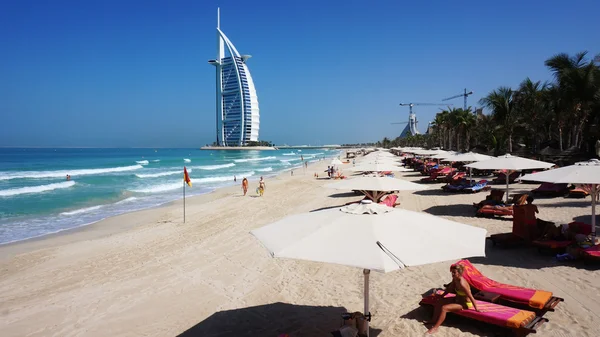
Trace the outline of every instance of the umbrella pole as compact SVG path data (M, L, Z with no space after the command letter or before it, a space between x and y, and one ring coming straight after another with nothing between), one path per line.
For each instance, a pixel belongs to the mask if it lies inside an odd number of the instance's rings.
M596 202L599 195L599 189L598 191L599 186L598 184L594 184L593 186L592 184L592 222L591 220L592 228L592 244L595 245L596 235Z
M509 196L509 177L510 171L508 170L507 169L505 173L506 185L506 204L508 204Z
M472 169L473 168L469 167L469 178L471 187L473 185L472 180Z
M369 279L370 271L369 269L365 269L363 270L364 278L364 315L368 317L369 313ZM365 319L366 335L368 337L369 337L369 321Z

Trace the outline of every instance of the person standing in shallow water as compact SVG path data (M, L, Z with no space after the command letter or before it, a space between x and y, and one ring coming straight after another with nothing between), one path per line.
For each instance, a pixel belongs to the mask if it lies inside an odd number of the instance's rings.
M243 193L244 197L247 193L248 187L248 181L246 177L244 177L242 181L242 185Z

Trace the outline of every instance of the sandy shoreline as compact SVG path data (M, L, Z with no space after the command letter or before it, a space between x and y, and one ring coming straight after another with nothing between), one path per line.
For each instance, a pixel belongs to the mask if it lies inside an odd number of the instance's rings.
M181 200L155 208L116 216L74 231L40 239L0 246L0 330L3 336L175 336L276 336L280 333L288 333L292 336L325 336L340 325L339 312L362 309L362 272L354 268L293 260L273 259L248 231L289 215L342 204L360 198L351 194L322 188L329 181L312 178L316 171L323 177L328 160L310 164L304 175L302 168L268 179L265 197L254 197L255 182L250 183L249 196L241 197L240 188L233 186L187 199L187 222L182 224ZM559 263L551 256L540 255L535 249L504 250L487 246L487 258L473 259L474 264L485 274L498 281L548 290L565 299L555 312L545 315L551 320L538 331L539 336L595 336L600 322L600 272L581 265ZM427 330L419 320L424 314L418 307L420 294L449 280L448 262L411 268L387 274L372 273L371 301L373 315L372 328L382 336L420 336ZM432 184L430 190L399 193L403 208L426 212L487 229L489 234L510 231L512 221L475 218L472 203L481 200L485 193L448 195L439 190L440 184ZM589 199L537 199L541 218L561 222L590 218ZM451 320L440 328L439 336L494 336L497 330L460 320ZM517 184L512 187L517 191L531 189L536 185ZM414 181L421 177L405 172L402 178ZM257 333L259 328L270 333Z

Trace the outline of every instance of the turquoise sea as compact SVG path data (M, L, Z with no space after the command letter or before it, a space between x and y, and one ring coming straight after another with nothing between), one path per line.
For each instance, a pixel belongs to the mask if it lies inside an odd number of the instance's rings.
M247 177L250 181L258 180L260 176L273 176L283 171L302 166L302 158L310 162L337 156L339 151L319 149L260 151L203 151L195 149L123 149L77 148L73 149L59 148L55 149L27 148L0 148L0 244L32 238L89 224L114 215L155 206L178 199L182 197L183 166L187 167L194 187L186 189L186 196L207 193L217 188L234 184L240 184L243 177ZM71 180L66 180L67 174L71 176ZM235 183L234 176L239 180Z

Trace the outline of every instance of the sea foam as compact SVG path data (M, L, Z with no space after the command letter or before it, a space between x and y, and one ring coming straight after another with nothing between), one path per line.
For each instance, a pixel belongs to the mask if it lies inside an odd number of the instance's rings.
M178 174L183 174L183 172L182 170L179 170L175 171L171 171L154 173L142 174L134 174L139 178L152 178L166 176ZM188 172L192 172L192 170L188 168Z
M139 198L134 197L131 197L127 198L123 200L117 202L114 204L122 204L132 202L138 199Z
M270 172L274 169L271 167L266 167L268 168L259 169L256 171L265 172Z
M229 181L233 181L234 177L250 177L254 175L256 173L253 171L250 172L238 173L226 176L221 176L209 177L192 180L192 183L196 181L196 182L201 183L222 182Z
M71 177L87 175L93 175L122 172L135 170L144 168L140 164L135 165L120 167L88 169L65 170L49 171L32 171L10 172L0 172L0 180L21 179L29 179L52 178L65 178L68 173Z
M136 161L137 164L144 165L148 165L149 163L149 161L147 160L143 160L139 161Z
M173 182L175 183L158 184L150 186L143 188L135 189L131 190L131 192L142 193L156 193L168 191L183 188L183 184L180 182Z
M76 183L73 181L66 181L64 182L56 183L44 185L23 187L19 188L0 190L0 197L6 197L24 194L41 193L57 189L62 189L72 187Z
M184 158L183 161L187 163L190 163L191 161L191 159Z
M232 167L236 165L233 163L227 163L229 164L215 165L196 166L194 168L200 169L203 170L215 170L219 169Z
M96 210L101 208L103 206L101 205L97 205L99 206L95 206L79 209L72 211L59 213L61 214L59 215L68 216L84 213Z
M239 163L244 162L251 162L255 161L272 160L277 158L273 156L269 156L270 157L247 158L245 159L236 159L233 161Z

